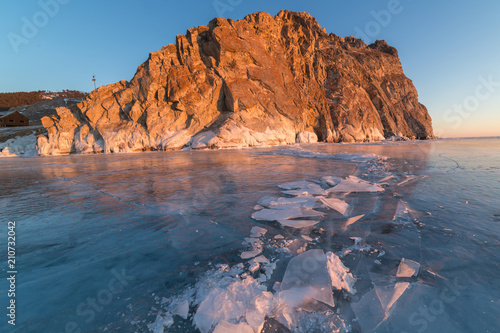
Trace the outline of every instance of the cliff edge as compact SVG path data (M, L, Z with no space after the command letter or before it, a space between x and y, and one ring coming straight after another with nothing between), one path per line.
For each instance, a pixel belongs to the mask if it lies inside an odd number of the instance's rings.
M396 49L381 40L367 46L361 39L328 34L310 14L282 11L275 16L261 12L249 15L238 21L215 18L208 25L189 29L185 35L178 35L175 43L150 54L130 82L124 81L98 88L79 104L57 108L57 115L41 119L49 134L38 136L37 148L39 155L50 155L74 153L102 153L153 150L170 150L190 147L194 149L268 146L301 142L352 142L375 141L394 136L403 136L413 139L433 138L431 119L425 107L418 102L417 92L410 79L405 76Z

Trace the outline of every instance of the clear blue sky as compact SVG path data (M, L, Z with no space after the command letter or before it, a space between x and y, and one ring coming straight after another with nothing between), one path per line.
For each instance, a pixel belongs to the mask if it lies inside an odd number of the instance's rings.
M1 1L0 9L0 92L71 89L89 91L93 89L92 74L96 75L98 86L122 80L130 80L140 64L147 59L148 53L174 42L176 34L184 34L187 28L206 24L216 15L239 20L251 12L265 11L274 15L281 9L310 12L326 30L341 36L355 35L359 38L363 34L371 40L384 39L398 50L406 74L415 84L422 103L428 107L437 133L442 136L500 136L500 4L498 0L467 1L463 0L363 0L351 1L341 0L309 1L287 0L283 1L243 0L174 1L148 0L137 1L119 0L43 0L39 1ZM35 23L35 31L28 27Z

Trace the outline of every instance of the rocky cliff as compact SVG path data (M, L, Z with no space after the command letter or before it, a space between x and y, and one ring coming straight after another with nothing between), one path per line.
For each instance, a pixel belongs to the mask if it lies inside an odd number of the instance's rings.
M343 38L326 32L310 14L282 11L274 17L262 12L249 15L242 20L236 21L217 18L205 26L189 29L186 34L177 36L176 42L150 54L130 82L124 81L98 88L78 105L57 108L57 115L41 119L48 132L48 136L38 136L37 148L40 155L179 149L185 147L198 148L221 148L277 145L298 142L348 142L375 141L397 135L413 138L424 139L433 137L431 120L425 107L418 102L417 92L412 83L404 74L396 49L381 40L367 46L363 41L352 37Z

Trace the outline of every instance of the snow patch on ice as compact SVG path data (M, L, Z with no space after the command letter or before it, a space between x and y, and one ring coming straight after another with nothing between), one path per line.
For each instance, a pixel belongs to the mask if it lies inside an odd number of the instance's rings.
M338 256L331 252L326 253L327 263L327 268L331 279L332 287L338 290L345 290L351 294L355 294L356 290L354 287L356 280L350 272L349 274L349 269L344 265Z
M7 142L0 143L0 157L31 157L38 156L36 149L36 145L37 139L34 134L31 134L26 136L13 138L6 141Z

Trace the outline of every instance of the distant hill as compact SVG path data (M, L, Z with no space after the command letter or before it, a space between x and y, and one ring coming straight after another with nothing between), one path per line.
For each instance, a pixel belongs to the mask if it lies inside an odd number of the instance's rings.
M41 91L22 92L0 93L0 111L6 111L13 107L21 106L26 105L30 105L41 101L54 99L57 98L81 98L86 97L87 93L79 91L71 90L64 90L61 92L54 92L39 90Z

